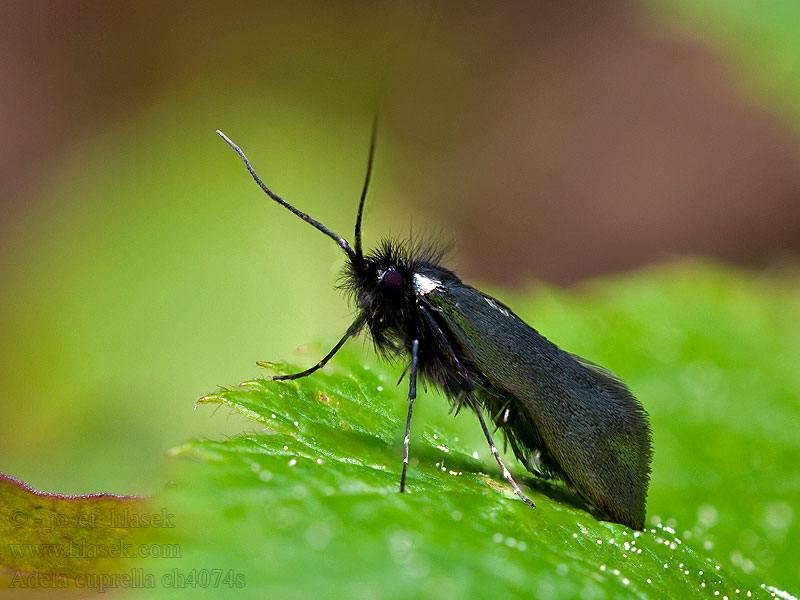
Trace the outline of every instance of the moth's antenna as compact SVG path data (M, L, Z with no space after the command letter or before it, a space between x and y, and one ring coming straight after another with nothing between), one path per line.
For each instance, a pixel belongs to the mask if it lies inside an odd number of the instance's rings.
M240 156L252 177L265 193L279 204L283 206L299 217L336 241L339 246L343 249L348 256L352 259L356 256L348 242L305 213L295 208L269 189L261 180L252 167L249 161L241 149L221 131L217 130L216 133L227 142L230 147Z
M365 200L370 180L374 156L377 125L377 113L373 119L373 123L370 144L367 169L364 183L360 199L355 227L355 234L354 238L355 248L355 253L358 259L363 258L361 238L361 225Z

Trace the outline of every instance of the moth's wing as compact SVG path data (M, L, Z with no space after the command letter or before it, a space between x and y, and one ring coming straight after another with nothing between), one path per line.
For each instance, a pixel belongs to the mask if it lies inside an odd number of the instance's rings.
M449 342L471 371L477 371L494 386L503 390L516 399L515 408L534 423L546 451L576 488L612 519L636 529L643 529L651 456L651 436L646 413L622 381L609 371L591 362L561 350L524 322L501 302L462 283L449 283L425 295L424 302L434 309L434 318L442 328ZM509 424L513 434L514 421Z

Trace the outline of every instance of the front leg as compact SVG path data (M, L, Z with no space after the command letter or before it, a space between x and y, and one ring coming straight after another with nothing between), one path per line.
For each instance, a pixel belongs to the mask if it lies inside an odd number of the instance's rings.
M333 357L349 338L357 334L363 326L362 319L359 318L350 326L344 335L340 340L328 354L314 366L301 372L289 375L272 376L272 381L285 380L293 380L305 377L325 366L329 360ZM271 363L264 361L259 361L255 364L262 367L272 367Z

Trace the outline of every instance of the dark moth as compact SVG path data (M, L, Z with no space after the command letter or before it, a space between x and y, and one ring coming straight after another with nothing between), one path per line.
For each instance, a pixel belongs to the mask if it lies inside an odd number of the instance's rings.
M400 491L405 489L410 425L418 378L445 391L456 409L466 406L475 413L504 476L519 497L533 508L533 502L520 490L499 455L481 411L485 411L503 433L518 460L539 477L560 479L585 501L595 516L643 530L651 457L651 436L646 412L623 382L610 371L557 347L524 322L504 303L462 282L456 274L440 265L442 254L435 246L416 246L385 239L372 253L363 254L361 242L361 222L374 154L374 130L371 145L367 173L358 208L353 248L349 243L269 190L256 174L243 152L220 131L216 132L239 154L256 183L274 200L336 241L348 257L343 272L343 287L353 295L357 309L356 319L339 342L318 364L298 374L272 377L277 380L303 378L325 365L347 340L366 328L381 356L407 361L410 382L409 403Z

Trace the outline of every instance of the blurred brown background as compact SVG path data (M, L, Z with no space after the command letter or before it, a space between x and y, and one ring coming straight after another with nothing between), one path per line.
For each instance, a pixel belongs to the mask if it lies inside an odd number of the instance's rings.
M343 259L333 243L264 198L214 130L220 128L238 142L273 189L341 235L350 237L365 164L372 114L380 109L378 151L364 231L368 247L381 236L431 232L455 243L450 263L469 282L524 287L536 281L566 284L692 253L757 267L789 261L800 245L800 151L800 88L793 65L800 62L794 11L717 14L713 1L698 18L678 18L677 0L642 3L573 1L504 3L420 2L167 3L163 2L5 2L0 5L0 276L0 469L47 491L156 492L165 482L159 466L170 446L189 438L237 433L253 425L191 407L197 398L223 385L260 375L255 360L315 361L320 348L296 355L297 345L335 342L350 322L349 308L332 287Z
M534 278L563 283L634 267L675 254L705 254L741 264L762 265L796 252L800 244L800 161L796 136L737 84L730 66L707 45L635 3L574 1L484 5L480 3L270 3L166 5L159 2L5 2L0 10L0 123L5 141L0 159L2 228L27 211L40 178L80 136L141 109L178 82L192 81L240 94L248 86L298 95L321 120L331 108L352 112L359 128L374 107L381 107L380 141L393 140L392 167L415 208L397 216L399 234L415 210L426 212L456 244L456 262L467 277L513 284Z

